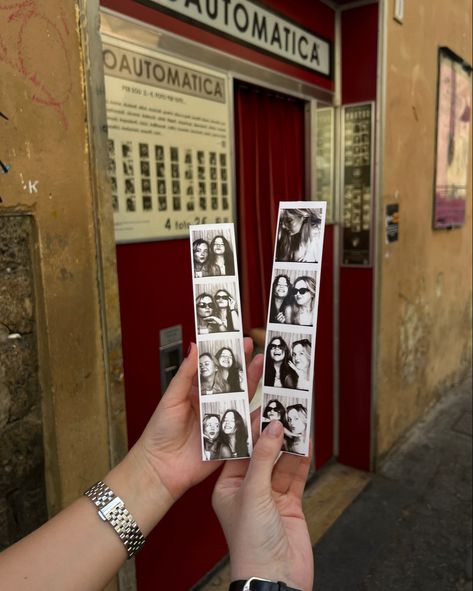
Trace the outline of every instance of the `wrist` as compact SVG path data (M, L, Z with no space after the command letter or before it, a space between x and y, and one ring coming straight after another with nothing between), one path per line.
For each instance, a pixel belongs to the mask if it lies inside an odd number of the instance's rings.
M285 581L264 578L262 577L251 577L247 579L233 580L229 587L229 591L303 591L299 588L293 587Z
M231 581L236 581L247 580L253 577L276 582L280 581L286 584L287 587L298 590L302 589L299 583L288 573L283 564L276 562L266 565L246 563L245 565L238 566L231 562Z
M135 445L120 463L109 472L104 481L116 494L122 498L127 508L134 518L146 538L149 533L171 507L174 500L160 479L158 474L153 470Z

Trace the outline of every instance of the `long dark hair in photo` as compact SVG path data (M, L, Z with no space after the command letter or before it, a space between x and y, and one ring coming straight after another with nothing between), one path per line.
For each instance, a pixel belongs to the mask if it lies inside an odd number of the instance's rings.
M224 273L222 268L220 275L234 275L235 272L234 267L234 257L232 249L227 239L224 236L218 235L211 240L210 247L209 261L211 264L220 266L219 261L220 257L223 257L224 265ZM220 250L221 245L224 245L221 253L216 251Z
M233 457L249 457L248 444L248 430L242 417L238 411L229 408L223 415L221 419L221 432L220 439L221 447L227 446ZM234 433L234 445L232 446L231 436L226 434L224 431L224 425L226 417L230 413L234 414L235 425L233 433Z
M226 371L228 371L228 374L225 380L229 387L229 392L238 392L242 391L240 383L240 373L242 369L239 364L236 360L233 351L228 347L221 347L217 352L215 356L217 363L222 374ZM232 364L229 368L221 364L221 358L222 354L226 354L228 358L231 354Z
M263 418L262 426L262 431L266 428L272 420L279 420L283 425L285 429L287 429L286 412L284 405L280 401L276 399L269 400L264 409L262 414Z
M282 313L284 315L286 308L290 305L292 296L291 292L292 286L291 282L288 276L284 274L279 274L274 278L272 286L270 308L270 313L269 322L276 323L281 322L278 319L278 314ZM278 285L281 285L281 280L284 280L287 286L287 294L282 300L281 304L278 306L276 303L277 294L276 291Z
M283 352L284 356L281 362L279 376L282 386L292 388L296 386L297 382L297 373L290 367L289 362L291 358L290 352L285 340L278 336L274 336L267 346L265 364L265 375L264 384L271 387L274 386L276 375L275 363L271 356L271 352L274 345L274 341L279 341L281 349Z
M280 222L276 253L276 260L280 261L295 262L317 262L312 254L309 256L299 253L306 253L310 252L314 236L320 227L322 221L318 214L314 209L309 208L307 209L286 209L282 210Z

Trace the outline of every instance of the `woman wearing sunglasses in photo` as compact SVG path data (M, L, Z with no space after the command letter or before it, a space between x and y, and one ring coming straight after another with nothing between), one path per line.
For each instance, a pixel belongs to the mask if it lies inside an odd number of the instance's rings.
M219 330L227 332L240 331L240 321L238 313L236 309L236 301L228 291L224 289L220 289L214 294L215 309L216 315L222 324Z
M292 294L293 298L292 305L290 309L290 323L295 325L312 326L314 321L314 313L316 290L316 285L315 280L307 276L301 276L296 280L292 289Z
M298 375L295 370L290 364L290 354L289 349L285 341L280 337L277 336L272 338L268 345L266 353L265 370L265 377L264 382L265 386L274 387L295 388L298 380Z
M217 316L217 312L214 300L210 294L206 293L201 293L196 299L196 312L198 334L206 334L220 332L226 330L223 321Z

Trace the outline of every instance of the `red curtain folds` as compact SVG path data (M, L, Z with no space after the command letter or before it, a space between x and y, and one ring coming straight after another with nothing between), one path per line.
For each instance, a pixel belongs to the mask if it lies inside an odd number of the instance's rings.
M278 201L305 200L304 131L304 101L243 83L237 83L235 89L235 128L237 179L237 188L241 289L245 334L253 328L266 327L268 301L271 281L274 239L277 221Z

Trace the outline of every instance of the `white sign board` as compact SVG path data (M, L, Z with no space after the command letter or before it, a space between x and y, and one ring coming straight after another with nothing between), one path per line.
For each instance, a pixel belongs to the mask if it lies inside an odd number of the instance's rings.
M230 140L230 91L228 77L218 72L102 34L110 163L109 174L111 179L116 242L146 241L187 237L189 225L228 222L233 220L232 180Z
M148 0L146 4L152 3L165 11L178 14L185 19L192 21L219 34L233 39L240 43L250 45L261 51L272 54L280 58L326 76L331 76L331 47L329 42L279 13L249 0L215 0L211 2L203 0Z

